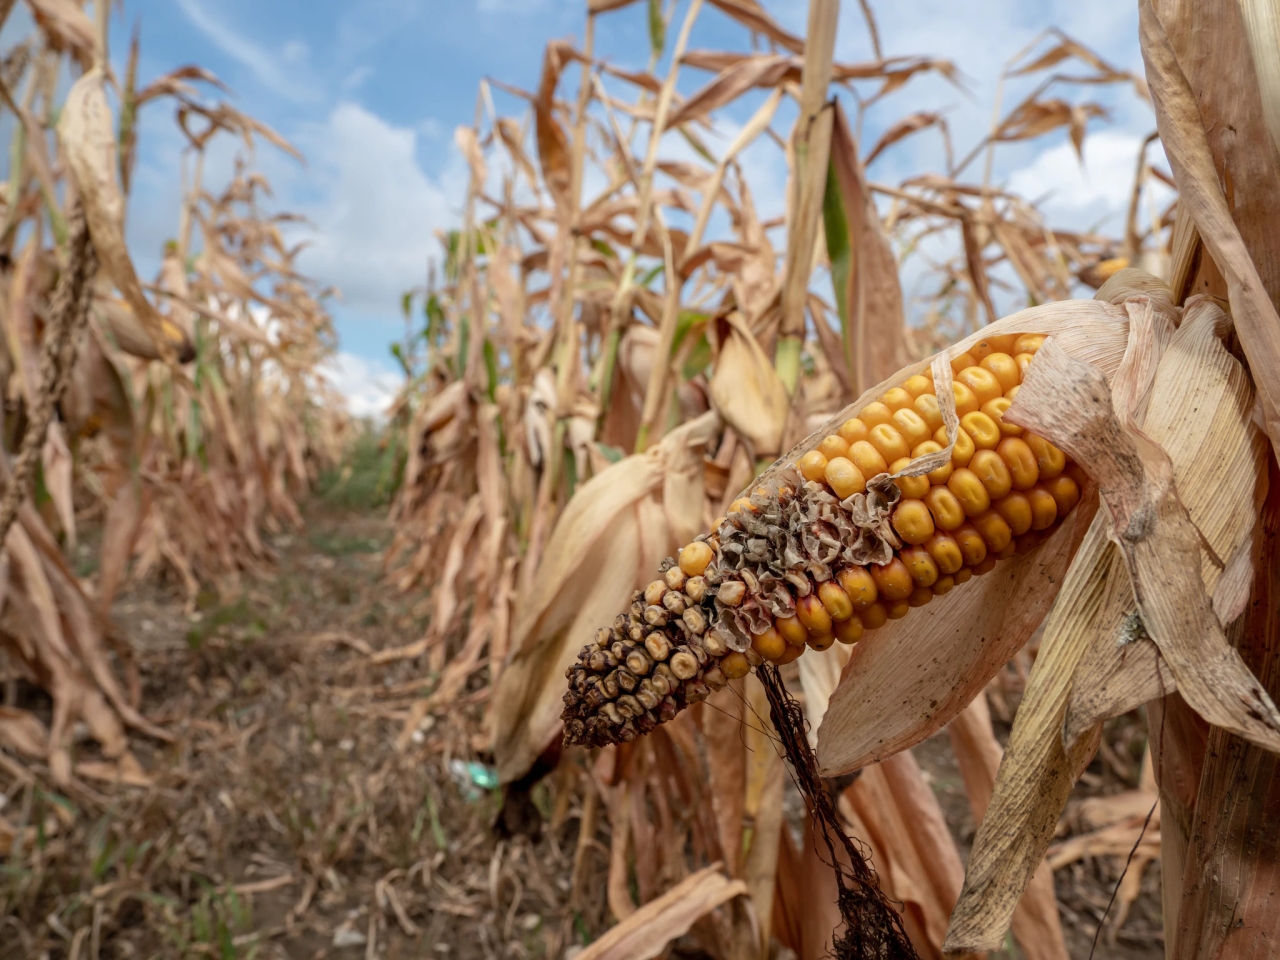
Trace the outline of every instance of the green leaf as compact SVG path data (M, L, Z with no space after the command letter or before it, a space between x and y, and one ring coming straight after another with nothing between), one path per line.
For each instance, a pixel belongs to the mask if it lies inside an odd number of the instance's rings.
M499 374L496 354L492 342L486 338L483 345L483 351L488 380L487 393L490 402L496 402L496 388L499 378Z
M660 0L648 0L648 23L651 51L655 60L661 57L665 44L665 29L666 25L662 15L661 4Z

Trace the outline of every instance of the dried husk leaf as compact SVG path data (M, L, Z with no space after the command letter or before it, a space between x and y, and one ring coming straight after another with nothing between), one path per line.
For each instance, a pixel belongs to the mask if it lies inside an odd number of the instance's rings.
M719 350L709 388L712 402L723 418L740 436L749 440L758 455L776 452L780 446L789 407L788 392L769 359L739 313L734 311L717 321Z

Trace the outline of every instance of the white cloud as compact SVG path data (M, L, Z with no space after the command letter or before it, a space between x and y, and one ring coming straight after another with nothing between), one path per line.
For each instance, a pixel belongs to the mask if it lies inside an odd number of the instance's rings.
M346 400L348 409L353 416L379 418L384 415L388 406L403 383L402 377L384 364L346 352L340 352L321 370L322 374Z
M187 17L201 33L224 53L246 66L265 85L289 99L301 102L315 102L321 98L321 92L306 66L308 51L307 46L299 41L290 41L278 52L271 51L246 37L219 19L202 5L201 0L178 0L178 4Z

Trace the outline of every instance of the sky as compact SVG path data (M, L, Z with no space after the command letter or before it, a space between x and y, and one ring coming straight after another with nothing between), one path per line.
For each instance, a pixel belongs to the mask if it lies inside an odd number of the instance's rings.
M546 41L566 37L582 41L585 0L126 0L113 16L112 57L119 66L135 24L141 30L141 81L188 63L204 65L229 86L232 104L274 127L306 156L304 165L263 143L253 161L270 177L278 207L306 215L309 246L299 261L304 272L343 293L331 306L342 348L332 375L358 413L373 413L397 381L388 345L403 335L400 294L426 280L426 263L440 249L436 233L459 223L467 169L452 140L455 127L474 121L478 84L487 76L527 90L536 87ZM1049 25L1058 26L1120 68L1141 72L1135 3L1112 0L871 0L886 54L920 54L951 59L961 71L963 90L933 76L913 80L864 120L863 142L873 142L885 125L914 110L945 109L962 156L988 126L998 79L1005 63ZM1055 226L1117 228L1126 203L1138 145L1155 124L1149 109L1126 90L1098 93L1113 110L1108 121L1092 124L1082 167L1063 134L997 152L996 181L1039 199ZM182 141L168 103L147 106L140 123L140 157L128 216L129 240L142 274L154 273L164 241L176 233ZM598 18L596 52L621 68L644 68L648 44L644 1ZM782 213L786 168L779 150L762 139L743 160L763 218ZM874 178L894 182L912 173L941 169L943 153L938 136L925 132L883 157L870 171ZM751 41L744 29L707 3L694 27L690 48L747 50ZM836 59L851 62L871 59L871 45L858 3L844 0L836 43ZM789 30L803 36L807 13L805 0L761 0L768 11ZM214 186L232 170L235 145L228 141L209 158L205 181ZM722 142L729 140L760 99L750 97L720 120ZM685 69L679 88L687 95L711 78L705 72ZM498 112L520 117L522 102L495 89ZM688 156L678 137L667 137L662 150L670 156ZM780 112L774 128L785 134L795 113ZM1015 82L1004 93L1006 105L1028 86ZM690 0L677 0L672 36ZM0 40L12 42L19 16ZM632 95L615 79L610 93Z

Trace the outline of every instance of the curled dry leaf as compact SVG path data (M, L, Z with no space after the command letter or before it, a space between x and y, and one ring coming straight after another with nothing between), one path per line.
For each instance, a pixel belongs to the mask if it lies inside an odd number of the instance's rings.
M758 455L765 455L779 450L789 407L787 391L769 358L738 312L734 311L716 321L718 353L709 387L710 396L716 410L739 435L752 443Z

